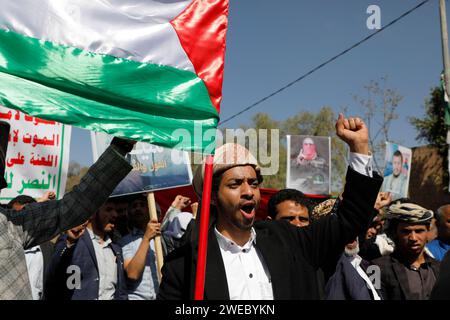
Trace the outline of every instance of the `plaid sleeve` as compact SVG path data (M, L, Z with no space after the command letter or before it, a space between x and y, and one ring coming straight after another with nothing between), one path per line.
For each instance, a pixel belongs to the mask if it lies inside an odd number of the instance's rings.
M21 238L24 248L29 248L47 241L51 239L58 234L83 223L98 210L98 209L108 198L117 185L129 172L132 168L120 154L111 145L92 166L82 179L79 185L75 186L73 190L65 195L61 200L29 204L22 211L8 211L6 215L16 232Z

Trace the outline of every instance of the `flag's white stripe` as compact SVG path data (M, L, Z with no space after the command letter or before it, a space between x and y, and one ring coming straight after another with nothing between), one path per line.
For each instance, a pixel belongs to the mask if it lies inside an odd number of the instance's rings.
M58 44L72 46L97 53L101 53L148 63L160 64L194 72L194 67L181 46L177 34L169 22L188 6L192 0L0 0L0 28L23 34L27 36L52 42Z

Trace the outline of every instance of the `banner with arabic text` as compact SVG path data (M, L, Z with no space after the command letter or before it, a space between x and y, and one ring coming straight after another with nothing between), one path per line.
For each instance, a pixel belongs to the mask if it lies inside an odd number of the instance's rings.
M28 195L34 198L42 197L46 191L54 191L58 200L64 195L69 159L71 127L54 121L45 120L27 115L19 111L0 106L0 120L9 122L11 127L8 142L8 148L5 161L5 178L8 186L0 191L0 201L4 204L19 195Z

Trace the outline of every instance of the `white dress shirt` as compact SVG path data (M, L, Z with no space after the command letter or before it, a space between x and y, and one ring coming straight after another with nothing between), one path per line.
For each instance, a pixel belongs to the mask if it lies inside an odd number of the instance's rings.
M25 255L27 267L31 288L33 300L40 300L42 296L43 290L43 276L44 270L43 263L43 257L42 252L39 245L36 246L29 249L25 250Z
M241 247L229 239L224 236L215 228L215 234L218 241L225 268L230 300L273 300L272 286L269 272L262 256L255 247L256 239L256 232L252 227L251 232L251 237L245 245Z
M112 241L108 236L104 242L99 236L98 236L93 233L93 231L87 228L94 247L97 263L99 275L99 291L98 300L110 300L114 299L114 295L116 290L117 284L117 270L116 257L113 251L110 246Z
M361 174L366 176L373 177L372 155L365 155L351 152L350 155L350 161L349 166L354 170Z
M215 234L218 242L225 268L230 300L274 300L271 279L267 266L262 256L255 247L256 239L256 232L252 227L251 232L251 236L248 242L242 247L238 245L223 235L215 228ZM372 156L355 153L350 153L350 162L349 166L360 174L372 177Z

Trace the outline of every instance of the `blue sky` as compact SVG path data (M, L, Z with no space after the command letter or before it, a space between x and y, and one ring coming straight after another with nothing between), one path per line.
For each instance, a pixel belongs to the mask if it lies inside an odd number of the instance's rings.
M230 0L230 8L221 115L225 119L270 93L278 89L373 32L367 28L366 21L369 16L366 12L369 5L378 5L381 10L381 22L383 26L420 2L415 0L277 0ZM391 27L377 35L362 45L276 96L228 123L229 128L250 123L253 116L258 112L266 112L275 119L282 120L301 111L315 111L326 105L338 111L345 105L353 116L362 113L353 99L354 94L365 96L364 86L372 80L377 80L384 76L388 76L388 87L395 89L404 97L398 109L399 119L394 122L391 130L393 139L408 147L424 144L415 140L416 132L407 120L411 116L421 117L424 113L423 106L431 88L439 84L439 75L443 68L440 35L439 0L432 0ZM90 166L92 160L89 131L72 128L71 160Z

